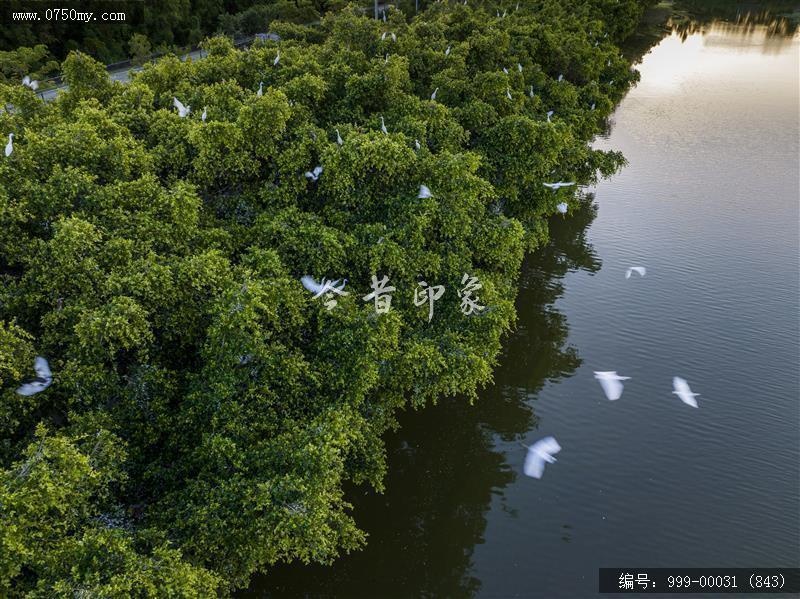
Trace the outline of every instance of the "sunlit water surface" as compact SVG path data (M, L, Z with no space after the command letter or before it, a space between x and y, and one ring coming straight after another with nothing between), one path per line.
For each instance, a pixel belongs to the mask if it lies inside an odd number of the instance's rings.
M254 582L250 596L413 597L588 597L597 594L597 567L771 567L800 565L800 436L798 215L798 37L766 36L766 28L716 24L687 37L667 36L642 59L640 84L622 101L598 147L621 150L630 163L619 175L597 186L594 202L553 225L553 247L536 254L526 265L519 300L519 328L507 344L495 383L472 408L457 400L402 417L403 429L388 440L390 459L386 494L355 492L356 520L370 535L368 548L329 567L280 567ZM564 449L540 481L522 476L523 442L529 443L545 435L555 435ZM631 377L619 402L606 401L592 371L613 370ZM686 406L671 392L674 375L684 376L699 395L699 410ZM646 265L646 278L623 278L630 265Z

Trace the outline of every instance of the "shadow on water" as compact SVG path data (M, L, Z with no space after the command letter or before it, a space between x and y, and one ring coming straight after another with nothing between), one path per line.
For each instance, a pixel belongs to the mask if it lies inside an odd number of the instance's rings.
M597 213L590 196L567 218L553 218L550 245L529 257L524 266L517 302L518 328L507 341L492 386L480 393L480 399L470 408L463 398L448 399L417 412L411 410L400 416L401 429L386 438L389 466L384 495L358 488L350 493L356 521L370 535L365 550L338 559L334 566L280 565L254 580L242 597L366 597L381 589L381 597L471 597L477 594L482 583L472 575L472 556L475 546L483 542L487 514L495 495L503 502L504 489L518 476L516 466L509 465L503 452L495 447L497 439L518 440L537 426L535 411L528 400L548 382L571 375L582 363L575 348L567 346L568 323L553 305L563 292L562 278L568 271L581 269L594 272L600 269L600 261L586 241L585 233Z

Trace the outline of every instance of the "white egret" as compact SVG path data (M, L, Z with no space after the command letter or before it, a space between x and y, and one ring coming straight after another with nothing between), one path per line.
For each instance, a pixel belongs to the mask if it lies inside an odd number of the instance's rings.
M571 182L563 182L547 183L543 183L544 186L556 191L561 188L570 186L575 185L575 181Z
M31 80L29 76L24 76L22 80L22 85L28 87L33 90L39 89L38 88L40 83L36 80Z
M427 186L423 185L421 185L419 190L418 199L431 198L432 194L430 190Z
M416 150L420 150L421 149L421 145L419 141L415 139L415 146Z
M317 166L311 171L305 171L305 177L315 182L318 180L323 171L323 166Z
M563 81L563 74L559 74L558 80L559 82Z
M521 74L523 72L523 68L521 64L522 63L518 63L517 68L518 66L518 70Z
M595 110L596 104L594 103L592 103L590 107L590 110L593 111Z
M503 72L507 75L509 74L508 69L505 67L503 67Z
M173 101L174 106L178 111L179 117L183 118L187 116L191 111L191 106L185 106L174 96Z
M275 59L273 61L273 66L277 66L280 60L280 51L278 48Z
M439 88L437 87L433 92L431 95L431 100L436 100L436 96Z
M304 275L301 279L301 282L304 287L315 295L319 295L325 291L326 287L341 290L345 287L347 281L346 278L339 287L335 287L339 283L340 279L333 281L328 281L323 277L320 283L317 283L314 278L308 275Z
M205 106L204 109L201 115L201 121L204 122L206 121L207 115L207 109Z
M381 123L381 130L384 134L388 134L388 131L385 124L384 117L382 116L380 117Z
M525 475L539 479L542 477L546 463L555 463L556 459L554 455L561 451L561 447L553 436L548 436L538 441L530 446L525 446L528 450L525 460L523 470Z
M42 391L49 387L52 382L52 375L47 360L40 356L36 356L34 363L34 369L37 375L31 382L21 385L16 391L19 395L28 396L33 395Z
M568 209L568 204L564 202L560 203L556 206L557 211L562 214L566 214Z
M445 51L445 56L447 56L449 55L451 50L451 46L448 46Z
M5 156L7 157L11 155L13 151L13 139L15 134L13 133L9 133L8 140L8 142L5 147Z
M546 113L547 121L549 123L551 122L551 118L554 113L555 112L551 110Z
M625 276L626 279L630 278L633 272L638 273L643 278L646 274L646 268L639 266L635 266L627 269Z
M338 129L335 129L337 137L337 139L336 140L338 145L342 146L344 142L342 138Z
M619 399L623 391L623 385L621 381L630 379L630 377L619 376L616 371L595 371L594 376L600 383L608 400L614 401Z
M263 80L260 84L256 94L258 98L263 96Z
M531 84L529 91L529 96L530 98L534 98L534 90L532 85Z
M510 88L507 88L506 95L509 100L513 100L512 93L511 95Z
M673 394L676 394L685 404L698 409L698 404L695 398L700 395L692 392L686 380L677 376L673 378Z

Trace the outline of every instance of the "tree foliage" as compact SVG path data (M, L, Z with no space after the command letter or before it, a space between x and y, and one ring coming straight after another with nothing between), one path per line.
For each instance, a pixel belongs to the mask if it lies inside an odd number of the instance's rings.
M382 437L404 405L419 407L448 395L471 396L490 380L502 337L513 324L516 281L523 255L547 238L547 219L572 192L551 192L541 182L562 179L590 183L620 167L621 156L592 150L588 143L636 76L613 42L636 23L638 2L622 2L608 24L604 0L541 0L499 17L496 3L433 4L413 20L391 10L384 24L353 8L326 15L318 27L275 23L282 37L239 52L224 37L206 40L207 58L194 62L165 57L124 84L110 83L101 64L76 51L62 65L69 90L47 105L22 86L0 84L0 104L15 107L0 114L0 134L15 133L14 152L0 164L0 594L31 597L85 593L100 596L210 596L245 584L251 574L279 561L328 562L364 544L343 491L344 483L369 484L380 491L386 467ZM348 295L329 311L300 285L303 274L348 279ZM54 379L50 389L27 398L13 391L31 372L33 355L48 356ZM365 296L372 276L384 275L396 289L390 313L377 315ZM485 313L464 315L456 294L465 273L479 278ZM413 291L421 280L447 286L433 319L413 301ZM172 107L175 96L192 110L181 119ZM303 175L318 164L325 170L316 183ZM431 198L416 197L423 183L434 192Z

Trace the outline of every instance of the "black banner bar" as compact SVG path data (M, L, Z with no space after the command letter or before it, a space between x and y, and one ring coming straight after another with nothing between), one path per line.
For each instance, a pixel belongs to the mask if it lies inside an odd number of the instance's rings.
M800 568L599 568L599 592L616 594L631 593L706 593L727 594L747 593L776 594L800 593Z

